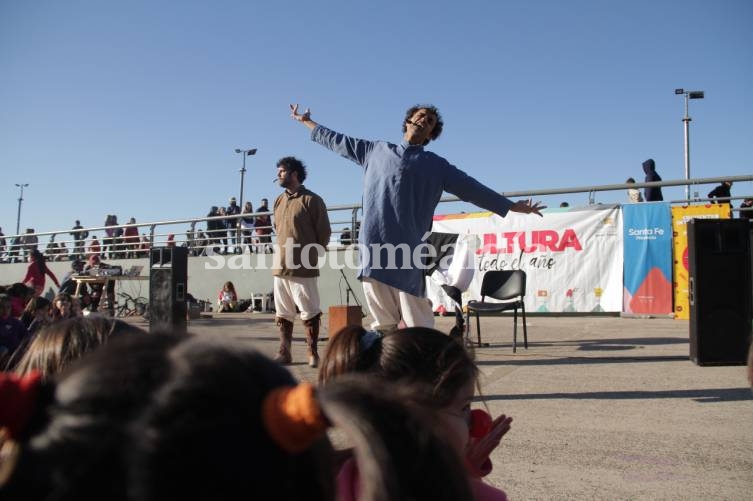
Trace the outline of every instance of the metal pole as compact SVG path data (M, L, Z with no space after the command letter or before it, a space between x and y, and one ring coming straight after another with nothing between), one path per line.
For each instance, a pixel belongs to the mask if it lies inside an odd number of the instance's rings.
M243 166L240 172L241 177L240 178L240 194L239 201L240 199L239 205L242 211L243 205L244 183L244 178L246 170L246 152L243 152L242 157L243 155Z
M239 202L240 210L243 211L243 206L244 178L246 170L246 160L247 152L243 150L242 154L243 158L243 166L240 172L241 177ZM236 247L240 247L242 253L243 245L243 234L241 228L241 220L237 218L234 222L236 226L236 235L235 237ZM238 252L237 248L234 248L234 252Z
M20 188L20 196L18 200L17 220L16 235L20 235L20 221L24 187L28 187L28 183L16 184L16 186Z
M690 177L690 157L689 134L689 125L692 120L689 116L688 111L689 93L686 91L684 95L685 99L685 115L683 119L684 125L684 149L685 171L685 179L689 181ZM690 186L688 183L685 187L685 193L686 199L690 199Z

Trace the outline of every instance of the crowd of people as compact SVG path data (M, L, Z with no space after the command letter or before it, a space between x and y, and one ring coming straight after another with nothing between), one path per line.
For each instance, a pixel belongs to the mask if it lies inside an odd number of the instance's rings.
M103 224L104 232L98 235L85 229L77 219L69 234L70 240L60 240L58 235L51 235L44 250L40 250L39 240L34 228L27 228L25 233L9 240L5 236L0 227L0 262L16 263L29 261L33 252L41 251L48 261L85 260L92 255L99 255L101 259L127 259L147 257L152 244L150 237L145 233L140 234L136 219L132 217L124 224L120 224L116 215L107 215ZM206 231L193 225L186 231L185 240L180 245L187 247L192 256L206 255L210 252L224 254L249 252L254 253L273 253L272 241L273 227L267 199L262 199L256 211L248 200L242 209L237 205L235 197L231 197L227 207L212 206L207 216L215 218L206 221L207 227ZM170 233L166 240L166 246L176 246L175 235ZM255 213L263 213L245 217L226 217Z
M56 318L48 314L53 306L33 296L23 314L23 322L46 318L33 332L28 331L6 359L0 377L0 495L4 499L186 499L228 498L353 500L410 499L449 499L506 500L505 491L481 481L493 468L489 456L511 427L511 418L502 414L495 419L480 409L471 410L479 370L464 347L448 336L432 329L405 329L386 334L349 327L337 334L327 351L317 385L298 383L284 367L237 341L204 339L190 334L148 333L121 321L104 317L81 317L65 309ZM354 447L335 450L325 430L336 427ZM8 323L10 302L0 294L2 321Z

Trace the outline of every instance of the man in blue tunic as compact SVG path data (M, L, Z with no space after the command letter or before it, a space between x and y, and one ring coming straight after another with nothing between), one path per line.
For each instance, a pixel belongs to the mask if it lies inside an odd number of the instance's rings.
M313 121L309 110L299 114L298 105L290 104L291 117L311 129L311 140L364 167L363 220L360 233L361 256L361 278L368 308L374 320L371 327L383 331L394 330L402 318L407 326L432 327L434 322L431 304L425 296L424 270L417 265L416 252L431 229L434 211L444 191L503 217L510 211L541 216L542 205L528 201L513 202L480 183L439 156L423 149L430 141L439 138L444 124L437 109L430 105L414 106L407 111L402 125L403 141L399 144L353 138L331 130Z

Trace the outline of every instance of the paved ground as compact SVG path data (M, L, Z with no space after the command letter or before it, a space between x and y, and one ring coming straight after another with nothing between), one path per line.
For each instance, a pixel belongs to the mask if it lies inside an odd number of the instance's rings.
M607 317L531 317L529 321L529 349L511 353L512 318L483 318L482 329L492 346L474 350L483 375L481 391L493 414L505 413L514 416L513 427L492 457L495 467L487 481L505 489L511 499L652 499L694 499L753 500L753 394L747 385L744 367L698 367L688 360L688 321ZM231 336L247 340L272 357L277 349L277 337L271 314L226 314L190 322L189 330L200 335ZM293 373L302 380L315 381L316 372L306 366L302 326L296 323ZM454 319L437 318L437 328L448 331Z

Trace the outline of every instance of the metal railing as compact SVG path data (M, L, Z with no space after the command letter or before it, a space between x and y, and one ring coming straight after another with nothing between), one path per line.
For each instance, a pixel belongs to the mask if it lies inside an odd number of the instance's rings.
M48 260L56 261L78 259L84 259L93 254L99 254L106 259L116 259L145 257L152 246L184 246L189 248L189 255L198 256L213 252L271 252L271 245L274 241L274 229L272 225L255 227L252 233L240 227L240 220L274 215L270 212L254 212L239 214L169 220L111 226L100 226L78 229L47 231L5 236L5 244L0 243L0 263L25 261L32 250L40 250ZM717 184L726 181L738 182L753 181L753 176L729 176L641 183L600 185L510 192L500 192L508 198L538 197L574 193L589 193L589 202L593 202L594 194L598 192L624 190L629 188L664 187L688 185ZM346 246L357 241L360 223L359 214L361 204L334 205L328 208L333 234L330 247ZM670 204L688 204L714 201L721 202L753 198L753 195L711 199L698 197L687 200L671 200ZM205 229L209 221L221 221L226 224L228 220L237 222L228 227L211 232ZM443 197L439 203L459 202L458 197ZM127 228L137 228L136 235L125 236ZM743 209L732 207L732 212L747 213L753 209ZM255 229L270 230L269 235L258 235ZM83 239L72 237L75 232L88 235ZM332 217L334 213L347 212L347 216ZM95 234L98 244L92 245L92 238Z

